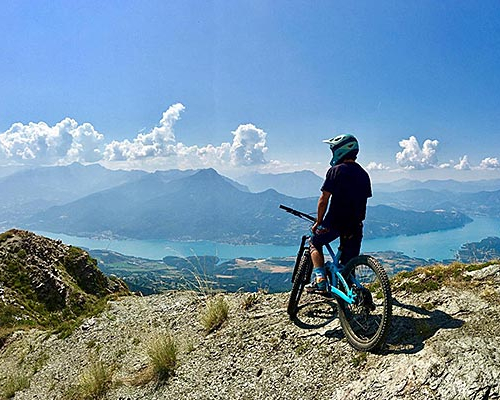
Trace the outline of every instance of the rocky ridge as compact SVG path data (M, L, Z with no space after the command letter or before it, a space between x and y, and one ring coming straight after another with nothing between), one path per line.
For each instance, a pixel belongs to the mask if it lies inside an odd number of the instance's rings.
M110 279L100 271L95 260L82 250L23 230L10 230L0 235L0 340L15 327L24 326L56 327L66 322L72 321L90 312L100 300L113 293L129 291L120 279Z
M229 316L217 330L208 333L199 320L211 296L201 292L177 291L143 297L127 296L109 301L106 309L99 314L86 319L67 338L41 329L19 330L10 335L0 350L0 396L22 399L65 399L86 398L77 390L87 370L98 361L108 372L108 381L100 398L117 400L148 399L288 399L500 399L500 264L472 266L460 264L422 268L393 277L394 304L392 324L386 347L377 354L357 352L349 346L339 326L335 302L321 297L306 297L295 321L290 321L285 310L288 294L245 293L219 294L229 306ZM174 374L165 382L142 379L150 364L148 350L155 337L172 334L179 350ZM16 390L6 391L13 381L18 384Z

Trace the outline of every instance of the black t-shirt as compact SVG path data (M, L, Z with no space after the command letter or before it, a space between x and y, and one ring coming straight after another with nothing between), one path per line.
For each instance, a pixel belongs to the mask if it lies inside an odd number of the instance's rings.
M330 204L322 225L326 227L344 231L352 229L357 226L365 219L367 199L372 196L371 185L369 175L360 165L355 162L344 162L329 169L327 173L326 178L321 190L331 193Z

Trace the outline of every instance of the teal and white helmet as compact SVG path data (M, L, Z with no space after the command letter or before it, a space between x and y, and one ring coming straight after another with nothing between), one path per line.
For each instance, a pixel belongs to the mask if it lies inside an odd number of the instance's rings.
M330 166L335 166L348 156L355 158L357 156L359 149L359 145L357 139L353 135L347 134L341 134L332 139L324 140L322 142L329 144L332 152L332 158L330 162Z

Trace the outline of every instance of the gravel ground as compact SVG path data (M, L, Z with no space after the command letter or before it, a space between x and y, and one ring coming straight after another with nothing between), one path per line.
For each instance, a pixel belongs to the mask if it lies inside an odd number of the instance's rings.
M174 292L144 297L125 297L109 303L109 308L98 316L88 319L69 337L60 340L56 335L34 330L16 332L0 351L0 394L12 382L20 382L13 399L74 399L85 370L99 359L109 372L112 380L102 398L119 400L159 399L460 399L500 399L500 307L498 303L500 270L478 273L473 277L481 283L462 289L444 287L435 291L421 294L395 293L392 326L385 348L377 354L356 352L347 342L339 325L335 302L311 295L300 310L296 322L289 321L285 310L288 294L222 294L229 305L229 316L217 331L207 334L199 320L206 303L206 297L193 292ZM178 344L178 365L173 376L164 383L153 381L137 384L147 373L149 366L148 348L155 337L169 331Z

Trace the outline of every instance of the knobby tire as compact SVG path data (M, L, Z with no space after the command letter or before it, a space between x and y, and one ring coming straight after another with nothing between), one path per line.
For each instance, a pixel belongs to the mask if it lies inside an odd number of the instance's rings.
M308 248L305 248L301 255L299 253L300 261L298 264L297 269L294 274L294 279L293 281L288 303L287 311L289 315L292 319L296 317L299 301L305 286L309 281L311 276L312 268L312 263L309 250Z
M392 298L389 281L386 272L378 261L370 256L362 255L352 259L346 266L343 273L350 287L356 287L349 276L354 276L363 285L363 289L357 287L358 301L351 305L338 298L338 309L340 322L345 335L351 346L360 351L374 351L380 348L384 343L389 330L392 314Z

